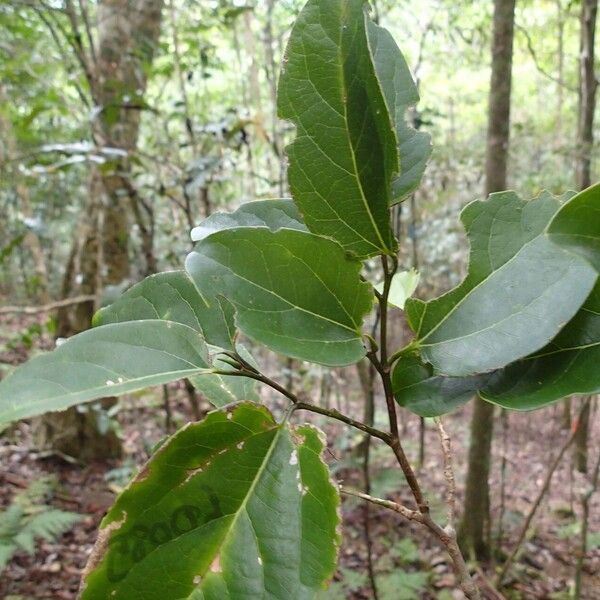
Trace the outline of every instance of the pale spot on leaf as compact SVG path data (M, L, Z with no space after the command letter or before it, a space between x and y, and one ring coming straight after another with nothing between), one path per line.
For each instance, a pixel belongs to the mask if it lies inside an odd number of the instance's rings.
M213 560L210 566L210 571L214 573L220 573L221 571L220 558L220 554L217 554Z

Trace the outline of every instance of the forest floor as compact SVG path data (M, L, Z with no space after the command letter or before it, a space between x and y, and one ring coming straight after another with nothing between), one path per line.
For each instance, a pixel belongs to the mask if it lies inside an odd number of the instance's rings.
M40 477L51 475L58 481L49 503L58 508L79 513L84 517L54 543L39 540L33 557L18 552L0 576L0 598L7 600L44 599L73 600L77 595L81 573L93 546L100 520L128 479L148 457L154 445L166 436L162 393L152 392L122 401L118 417L120 434L125 446L122 460L85 465L34 449L30 424L21 423L0 435L0 507L7 507L14 496ZM586 479L574 470L571 452L560 465L530 529L520 555L501 594L492 587L494 564L474 574L486 598L491 600L514 599L564 600L571 597L579 539L580 496ZM502 513L502 552L510 551L553 459L569 432L563 427L563 406L555 406L536 413L512 413L497 419L492 468L492 537L497 538ZM370 539L379 600L458 599L464 597L455 588L454 576L444 552L421 527L406 522L400 515L370 505L369 509ZM364 503L348 496L343 503L344 534L338 571L330 589L321 599L374 599L368 578ZM336 479L349 487L361 488L361 460L355 452L361 438L339 425L303 414L302 418L316 422L327 432L330 445L326 458ZM446 485L443 473L443 458L435 424L426 422L423 463L418 470L435 516L444 523ZM385 447L373 442L371 454L371 493L411 505L409 491ZM600 600L600 492L592 497L590 516L590 548L585 563L583 586L585 600ZM444 418L445 427L452 439L459 505L464 482L470 411L468 406ZM23 331L23 321L0 329L0 363L20 363L27 355L20 340L9 346L6 330ZM406 451L418 465L419 445L419 419L403 412L401 426ZM345 371L344 390L337 396L344 408L361 414L354 371ZM186 398L180 386L171 387L172 418L175 425L191 418ZM595 413L590 440L600 440L600 420ZM44 334L34 344L46 345Z

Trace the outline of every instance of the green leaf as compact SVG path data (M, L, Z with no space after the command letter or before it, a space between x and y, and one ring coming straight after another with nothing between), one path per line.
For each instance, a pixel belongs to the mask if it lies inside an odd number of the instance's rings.
M105 325L113 323L142 320L168 320L189 326L202 334L207 343L228 349L233 349L232 340L234 334L233 315L233 307L223 299L212 299L210 304L201 295L185 271L174 271L152 275L132 287L124 293L111 305L98 311L94 317L93 326Z
M321 457L324 445L319 432L310 426L293 428L286 424L277 424L266 408L245 402L232 408L210 413L204 421L185 426L158 450L140 474L120 496L103 521L100 535L84 578L82 600L105 598L117 600L163 600L167 598L203 600L225 600L263 598L281 600L313 598L334 572L338 543L339 497Z
M250 378L239 376L232 376L216 374L206 374L190 379L195 388L200 391L207 400L217 407L221 407L235 402L244 401L249 401L258 402L260 398L257 392L257 382ZM242 345L238 344L237 349L238 353L249 363L253 366L256 366L253 358L250 354ZM215 369L232 371L231 365L216 357L212 362Z
M246 227L263 227L275 231L283 228L307 231L297 207L291 199L274 199L250 202L243 204L235 211L231 213L214 213L191 231L192 241L199 242L213 233L227 229Z
M185 325L167 321L149 320L107 325L89 330L71 338L52 352L35 358L17 369L0 383L0 422L8 422L53 411L59 411L80 403L99 398L127 393L209 371L205 342L198 332Z
M394 395L398 403L412 412L423 417L432 417L442 415L452 411L465 403L475 396L480 388L489 379L489 375L483 375L468 377L449 377L441 375L435 375L431 366L422 362L417 355L408 355L400 358L394 366L392 374L392 380Z
M431 137L428 133L417 131L406 122L406 111L419 102L419 94L405 59L390 33L369 20L367 27L369 43L377 75L382 87L388 108L395 124L400 162L400 172L393 181L393 203L400 202L419 187L427 162L432 152Z
M526 359L509 366L498 374L480 393L484 399L504 407L517 410L532 410L574 394L593 394L600 393L600 307L600 280L587 301L577 314L548 346Z
M406 305L408 319L417 336L422 357L433 366L436 373L454 376L466 376L501 368L536 351L548 343L575 314L587 298L597 278L596 272L584 259L561 248L550 241L544 232L548 223L560 206L558 199L546 193L529 202L522 201L514 192L504 192L491 195L487 201L475 201L463 210L461 217L470 241L471 251L468 274L462 284L443 296L427 303L410 299Z
M393 179L400 169L393 118L389 111L375 69L367 40L366 25L368 21L364 0L309 0L298 17L290 35L279 84L278 99L278 115L295 123L297 136L287 150L289 161L289 182L292 195L311 231L337 240L347 250L362 258L395 251L396 245L390 226L389 210L392 200L391 187Z
M366 354L360 333L363 317L372 307L373 298L370 285L359 280L360 263L349 258L337 242L305 232L287 229L274 232L263 228L243 228L218 231L200 242L186 260L186 268L197 286L206 297L223 295L236 307L236 325L242 332L273 350L298 359L334 366L355 363Z
M411 297L415 291L418 285L420 277L419 273L412 268L410 271L398 272L393 276L388 297L388 304L394 306L403 310L407 299ZM375 286L375 289L382 294L384 290L384 283L382 282Z
M549 224L548 231L551 240L560 245L583 256L600 272L600 182L579 193L564 204Z

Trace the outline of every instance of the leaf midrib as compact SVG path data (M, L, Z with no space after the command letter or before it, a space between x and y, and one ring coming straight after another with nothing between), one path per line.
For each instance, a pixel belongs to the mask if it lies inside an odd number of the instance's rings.
M545 231L542 232L521 246L517 252L498 268L493 270L485 277L468 291L434 327L421 340L419 345L428 347L462 339L494 327L499 323L519 313L514 313L495 323L483 329L458 337L429 344L422 344L446 322L478 288L482 287L486 283L494 276L505 269L520 256L525 248L531 245L539 239L546 236ZM421 324L424 319L427 308L422 312L421 319ZM567 254L566 250L556 248L563 254Z
M277 430L272 440L269 448L263 459L259 468L256 473L255 477L246 494L243 500L236 511L224 537L215 552L211 558L221 553L229 540L235 528L237 522L242 512L246 512L249 520L252 521L246 507L265 471L272 455L278 443L279 437L286 427L282 423L275 426ZM191 598L193 593L202 586L201 582L192 592L187 598ZM259 544L257 539L257 550L259 557L261 556ZM264 576L264 559L262 566L263 578ZM225 578L223 578L226 587L228 587ZM203 578L206 574L205 570L202 574Z
M68 401L79 394L98 393L100 398L102 392L110 392L112 395L126 393L129 391L135 391L138 385L156 377L173 376L180 374L177 378L181 379L187 376L199 375L212 372L211 367L197 367L194 368L163 372L136 378L131 378L122 384L116 383L110 386L104 385L97 387L84 389L50 397L46 397L36 403L36 407L63 398ZM58 382L46 378L38 377L37 381L44 381L61 387L65 387ZM5 418L8 413L5 410L0 416L0 423L3 423ZM13 409L19 408L12 403ZM133 384L133 388L129 389L131 386L128 384ZM48 410L62 410L60 408ZM27 418L27 416L22 416L18 418ZM12 421L15 417L9 417ZM104 370L110 371L109 368Z
M421 347L427 348L436 346L440 346L479 335L496 328L503 323L521 314L533 304L539 300L543 295L534 298L528 303L522 306L522 308L517 312L512 313L498 320L487 326L470 333L441 341L428 344L421 344ZM561 281L556 281L548 288L550 289L557 284Z
M372 226L383 249L387 251L390 250L383 238L372 213L363 188L363 184L359 174L354 147L350 138L347 104L342 95L341 101L344 108L343 115L344 121L346 126L345 131L355 173L355 177L362 200ZM343 27L339 29L338 61L340 76L341 90L347 91L348 87L344 71L343 46ZM342 12L343 22L347 21L348 2L342 2ZM365 30L366 47L369 52L369 61L375 73L375 69L368 44L368 37ZM363 11L363 28L366 16Z
M331 323L359 335L359 326L354 321L354 317L351 317L353 324L356 328L352 328L345 324L324 316L292 303L291 301L272 290L270 290L240 274L233 270L233 268L214 258L203 255L205 259L209 260L217 264L236 278L245 282L276 298L291 307L291 310L298 310L314 317ZM229 299L229 301L249 311L260 310L254 307L249 307L239 302ZM305 262L297 256L293 255L295 259L299 261L306 266ZM332 293L339 305L339 301L333 292L325 285L326 289ZM267 312L274 313L283 311L268 310L260 312ZM348 314L345 308L342 309ZM317 278L321 281L318 275ZM309 270L314 273L312 269Z

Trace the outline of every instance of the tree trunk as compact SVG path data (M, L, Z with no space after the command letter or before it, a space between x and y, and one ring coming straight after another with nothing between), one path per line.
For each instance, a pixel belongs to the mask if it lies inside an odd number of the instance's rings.
M119 149L122 153L110 169L92 167L88 189L88 202L84 205L80 237L74 241L63 282L63 295L90 294L99 298L104 286L122 283L130 277L129 246L129 222L130 208L139 225L141 213L140 200L130 179L130 154L136 148L148 70L159 38L163 0L102 0L97 7L98 39L94 60L88 56L88 82L97 113L92 129L92 137L98 146ZM44 416L36 438L43 445L86 460L100 459L117 455L120 451L120 444L113 430L100 431L93 404L84 410L76 407L65 412ZM68 337L88 328L97 305L91 302L58 312L58 336ZM147 239L150 231L141 229L147 273L156 270L155 260ZM105 408L112 403L110 398L100 404Z
M598 0L582 0L580 23L581 28L580 39L579 92L579 106L577 140L576 179L579 190L591 186L591 152L593 144L593 130L597 82L595 74L595 40L596 20L598 8Z
M580 19L580 42L578 108L577 149L575 170L578 189L583 190L591 185L591 155L594 139L593 132L597 83L595 72L595 35L598 6L598 0L582 0ZM575 456L577 470L583 473L587 472L587 451L589 430L590 408L590 402L587 402L585 409L581 415L575 443Z
M494 5L491 82L490 87L486 160L486 194L507 189L507 170L510 124L510 99L511 95L515 0L495 0ZM476 398L471 425L471 436L465 497L464 512L459 528L459 540L463 552L480 560L487 560L490 555L489 525L490 521L489 478L493 429L494 405Z
M557 66L556 107L557 114L556 117L555 140L558 149L562 141L562 129L564 98L564 55L565 19L562 4L562 0L555 0L557 24L557 56L558 62Z
M577 425L575 437L575 461L577 470L581 473L587 473L588 465L588 440L590 425L590 418L592 402L593 397L585 397L580 400L583 404Z

